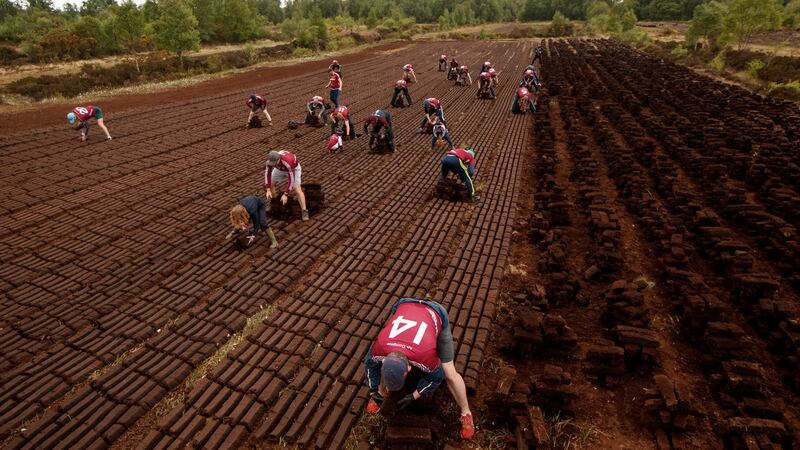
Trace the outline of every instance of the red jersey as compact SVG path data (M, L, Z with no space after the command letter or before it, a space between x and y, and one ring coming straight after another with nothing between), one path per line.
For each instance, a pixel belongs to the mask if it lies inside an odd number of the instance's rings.
M454 155L458 157L462 161L466 163L470 166L475 164L475 157L464 149L453 149L446 154L450 155Z
M255 101L254 102L252 98L248 98L247 102L247 106L249 107L258 106L266 106L266 102L264 98L260 95L256 95L255 97Z
M523 98L523 97L527 98L530 96L530 92L525 87L521 87L517 90L517 94L518 98Z
M345 106L341 106L335 109L334 116L338 117L339 114L341 114L345 120L349 118L349 109Z
M295 183L295 170L299 165L299 161L296 155L287 151L279 151L281 157L277 165L273 167L268 165L266 166L265 175L265 187L270 188L272 184L272 173L273 169L283 171L288 173L289 181L285 189L285 192L290 192Z
M332 72L331 71L329 80L330 82L330 89L340 89L341 87L341 77L338 73L334 72Z
M85 122L94 117L95 113L94 106L90 106L80 107L75 107L72 111L75 115L81 122Z
M370 125L375 125L379 123L383 124L384 126L388 126L388 121L384 115L382 114L375 114L368 116L365 120L365 124Z
M410 364L426 372L432 372L440 366L441 362L437 354L437 337L443 328L442 319L434 309L424 304L418 303L404 303L399 306L387 325L379 334L371 349L371 356L381 358L395 351L402 353L407 357Z

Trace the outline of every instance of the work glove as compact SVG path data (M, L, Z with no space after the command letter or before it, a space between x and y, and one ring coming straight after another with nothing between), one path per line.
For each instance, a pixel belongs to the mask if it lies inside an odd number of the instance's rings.
M408 394L397 402L397 404L399 408L399 410L403 410L410 406L414 401L415 400L413 394Z

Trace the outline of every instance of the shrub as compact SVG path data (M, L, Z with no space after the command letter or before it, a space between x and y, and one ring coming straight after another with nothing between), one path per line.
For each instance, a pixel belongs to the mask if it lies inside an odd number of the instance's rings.
M713 69L718 71L722 71L725 67L725 52L721 51L709 62L709 66Z
M677 59L681 59L685 58L688 54L688 49L681 45L678 45L674 47L670 53L673 57Z
M629 29L620 33L615 34L616 37L630 45L639 48L649 46L652 42L652 38L645 32L639 29L633 28L634 29Z
M771 96L778 97L794 101L800 101L800 80L794 80L787 83L772 83L774 82L768 83L767 94Z
M764 62L759 59L751 59L747 64L747 72L750 76L754 78L758 78L758 74L761 69L765 66Z
M488 40L495 39L499 36L495 33L484 30L482 27L478 36L478 39L483 40Z
M25 59L25 55L24 55L11 46L4 45L0 45L0 65L12 65L22 63Z

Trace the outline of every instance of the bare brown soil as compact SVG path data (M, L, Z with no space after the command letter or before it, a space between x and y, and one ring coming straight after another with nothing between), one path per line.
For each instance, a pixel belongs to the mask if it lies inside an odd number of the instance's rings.
M415 64L419 82L410 86L414 106L391 109L398 147L392 154L372 154L363 135L332 155L323 147L330 129L283 125L303 116L305 99L324 93L326 60L262 70L184 90L109 102L112 142L103 143L95 131L85 144L57 120L53 126L0 137L0 433L5 447L220 448L342 448L349 439L361 448L704 448L796 448L800 440L800 323L797 225L800 218L800 112L794 104L764 99L607 40L548 41L540 70L548 95L534 115L509 114L520 71L529 63L535 42L447 42L471 68L492 59L501 71L497 100L477 100L475 87L456 86L435 68L441 42L391 46L344 58L344 98L357 122L388 104L403 63ZM378 426L355 439L349 437L367 402L362 360L397 298L430 297L447 307L453 327L457 369L463 374L479 430L474 444L458 438L458 412L445 388L403 412L388 398ZM278 147L298 154L313 207L311 221L301 222L296 202L269 217L280 247L271 250L265 238L241 253L226 240L228 209L246 194L262 194L265 153ZM477 180L480 202L453 202L459 190L437 185L442 151L430 149L430 136L416 134L424 97L441 98L454 141L478 148ZM265 84L274 126L246 130L243 92ZM235 346L230 338L246 329L247 320L257 323Z

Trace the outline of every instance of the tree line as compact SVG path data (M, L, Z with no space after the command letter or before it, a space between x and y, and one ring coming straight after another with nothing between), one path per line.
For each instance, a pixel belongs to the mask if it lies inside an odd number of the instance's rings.
M637 20L692 20L691 39L705 39L717 42L734 39L744 40L756 30L781 23L799 23L800 0L430 0L290 0L282 5L280 0L146 0L141 6L126 0L119 4L116 0L85 0L80 6L70 2L60 9L54 8L51 0L28 0L23 4L10 0L0 0L0 40L18 48L33 61L75 60L158 49L180 53L198 48L203 43L238 43L264 37L294 41L301 47L318 48L325 47L331 29L337 32L350 28L387 26L395 28L407 28L416 23L437 23L441 29L488 22L558 20L559 26L572 20L584 20L590 28L604 32L621 33L632 29ZM10 47L0 45L1 56ZM753 20L761 21L753 28Z

